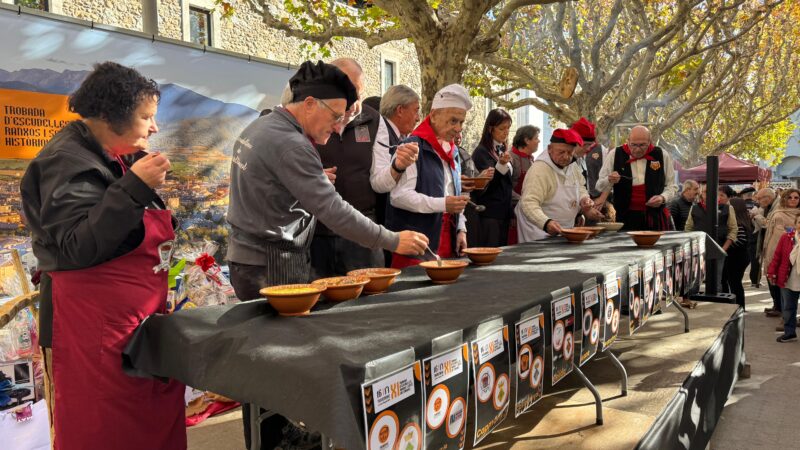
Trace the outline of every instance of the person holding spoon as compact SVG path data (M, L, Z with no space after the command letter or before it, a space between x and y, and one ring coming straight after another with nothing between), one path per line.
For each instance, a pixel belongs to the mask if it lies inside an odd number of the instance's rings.
M564 229L573 227L578 214L582 212L588 219L597 220L602 216L595 208L586 188L584 178L578 165L573 163L574 149L584 143L581 138L574 130L564 129L556 129L553 133L546 151L535 160L524 180L520 200L516 208L519 243L545 239L559 234Z
M429 247L442 257L454 257L467 247L466 222L463 212L469 200L469 196L461 194L461 161L453 139L461 132L468 111L473 107L469 94L463 86L455 84L444 87L436 93L433 99L430 113L403 143L416 143L419 149L418 159L405 170L391 194L386 216L387 227L392 230L409 229L425 234L429 241ZM392 267L401 268L419 264L419 259L395 254L392 258Z

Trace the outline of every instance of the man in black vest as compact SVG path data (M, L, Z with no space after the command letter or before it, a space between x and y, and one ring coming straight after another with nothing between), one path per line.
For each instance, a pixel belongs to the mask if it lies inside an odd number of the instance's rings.
M606 156L596 186L597 190L603 192L613 192L613 204L617 213L617 220L624 223L623 230L670 230L669 210L665 206L676 195L677 189L674 179L673 161L670 155L652 144L650 131L645 126L636 126L631 131L626 144L617 148Z
M362 106L359 100L348 109L343 125L331 137L326 144L316 146L323 164L332 180L336 179L335 188L341 197L370 219L377 222L376 194L370 186L370 169L372 162L372 150L379 124L381 119L377 111L367 106ZM319 278L344 275L351 270L368 267L384 267L384 259L382 249L368 249L337 235L321 223L318 223L311 246L311 261L314 277ZM363 69L355 60L348 58L340 58L330 63L345 73L356 88L361 100L364 87Z

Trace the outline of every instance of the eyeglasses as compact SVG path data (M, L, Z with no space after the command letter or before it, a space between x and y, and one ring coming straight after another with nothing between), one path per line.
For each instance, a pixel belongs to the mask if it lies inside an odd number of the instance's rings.
M651 144L647 143L628 143L629 147L645 148L649 146Z
M800 196L789 196L788 199L791 200L800 200Z
M320 104L321 104L330 111L333 115L333 116L335 123L342 123L345 119L346 114L340 114L330 107L327 103L320 99L314 99Z

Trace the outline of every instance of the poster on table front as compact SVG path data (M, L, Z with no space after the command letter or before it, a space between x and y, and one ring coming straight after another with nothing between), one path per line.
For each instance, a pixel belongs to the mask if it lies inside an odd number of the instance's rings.
M602 316L602 307L600 299L602 292L602 286L594 285L583 290L581 294L582 312L582 333L580 351L579 366L583 366L587 362L596 354L599 346L600 328Z
M679 297L683 296L684 292L684 277L683 273L684 261L683 247L681 246L674 249L675 260L674 263L674 296Z
M692 260L691 243L687 242L682 246L683 250L683 292L685 296L688 296L693 282L692 273Z
M692 291L699 290L699 288L702 283L702 273L700 257L699 242L700 239L696 238L693 238L691 243L692 253Z
M642 320L644 304L642 296L640 281L640 270L638 264L629 266L628 277L628 302L629 324L629 334L632 334L640 328L643 324Z
M469 366L469 344L464 344L423 360L424 382L424 403L425 419L423 424L425 444L425 449L463 449L465 444L467 415L468 410Z
M510 394L510 350L508 344L508 326L506 325L492 332L487 336L472 342L473 372L473 383L475 394L475 414L474 421L475 425L474 442L475 446L497 427L507 417Z
M405 450L417 450L423 448L422 419L423 415L422 408L423 395L421 381L420 361L416 362L382 377L362 384L362 403L364 414L367 450L394 450L399 448Z
M665 306L666 297L665 292L665 283L666 281L664 263L664 254L660 254L654 258L654 265L655 275L654 284L655 302L654 309L657 311L662 310Z
M703 282L706 276L706 247L705 243L706 239L703 237L699 238L698 237L700 260L700 281Z
M543 397L543 382L545 370L545 335L544 331L545 321L544 314L539 314L530 318L522 320L515 325L516 333L516 356L517 366L515 410L515 418L520 416Z
M616 339L618 335L620 319L621 295L621 280L614 271L607 273L604 277L604 304L602 305L603 313L602 322L603 320L603 341L602 350L605 351L611 346Z
M646 323L650 316L660 309L660 305L657 301L656 293L655 258L651 258L646 261L642 269L643 279L643 297L644 311L645 313L643 323Z
M574 316L575 306L575 297L572 292L551 301L551 327L552 345L551 360L552 376L551 385L554 386L565 377L573 370L573 360L575 344L574 339L574 330L575 320Z
M674 258L674 251L671 248L664 253L664 282L665 286L664 293L665 303L666 307L671 306L674 300L675 291L674 288L674 266L673 262Z

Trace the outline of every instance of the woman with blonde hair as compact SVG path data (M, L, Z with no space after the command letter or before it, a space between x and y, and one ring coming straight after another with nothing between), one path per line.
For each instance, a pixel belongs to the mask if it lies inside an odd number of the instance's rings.
M800 190L793 188L784 190L781 194L778 205L773 206L772 210L767 218L766 232L763 241L761 266L765 276L768 276L768 269L773 257L781 236L794 227L795 219L800 213ZM768 285L771 296L773 300L773 310L766 313L769 316L777 317L782 316L781 295L780 288L768 279Z

